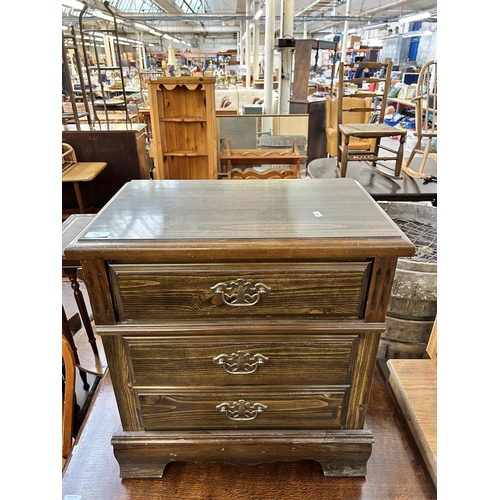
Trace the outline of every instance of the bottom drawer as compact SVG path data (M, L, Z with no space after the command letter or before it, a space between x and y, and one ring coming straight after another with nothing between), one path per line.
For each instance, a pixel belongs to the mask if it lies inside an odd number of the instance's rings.
M293 428L298 429L325 428L338 429L342 427L347 386L328 391L290 393L272 393L266 391L245 393L177 394L139 393L138 397L142 415L142 425L146 431L190 429L226 429L243 428L250 429Z

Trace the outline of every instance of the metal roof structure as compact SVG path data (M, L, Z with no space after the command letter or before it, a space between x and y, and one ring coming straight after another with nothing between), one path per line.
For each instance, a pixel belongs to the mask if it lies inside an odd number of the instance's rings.
M237 33L241 35L245 29L246 21L259 22L261 34L264 30L265 16L265 0L110 0L106 2L98 0L62 0L62 25L78 27L81 5L87 4L84 20L86 27L98 29L108 23L106 3L120 21L119 29L122 35L132 37L140 31L143 42L157 44L164 33L171 36L177 41L187 44L193 37L202 38L207 37L220 42L232 39L236 45ZM293 5L294 18L293 27L293 37L302 38L305 31L310 38L325 38L342 33L347 21L351 30L357 30L381 28L391 23L397 23L402 16L428 11L429 17L424 21L437 22L437 0L294 0ZM291 4L284 4L284 0L267 0L274 1L276 19L275 24L278 33L282 10L289 9ZM264 14L258 21L254 21L255 14L260 7L264 8ZM137 22L143 28L137 28Z

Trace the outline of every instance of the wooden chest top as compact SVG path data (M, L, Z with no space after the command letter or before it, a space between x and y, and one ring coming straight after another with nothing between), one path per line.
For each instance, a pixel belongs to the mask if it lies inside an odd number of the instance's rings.
M415 248L393 222L357 182L350 179L291 179L286 181L272 180L221 181L217 180L134 180L126 184L101 211L80 238L66 249L66 258L90 259L94 258L124 260L165 260L167 253L169 260L296 259L318 259L359 258L383 256L412 256Z

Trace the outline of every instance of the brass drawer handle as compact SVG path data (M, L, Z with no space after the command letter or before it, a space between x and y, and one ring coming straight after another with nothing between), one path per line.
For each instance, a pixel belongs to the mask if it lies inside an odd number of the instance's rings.
M260 403L256 403L252 404L242 399L231 404L226 402L220 404L216 406L217 410L226 415L229 419L239 421L245 421L254 420L258 415L266 410L267 406Z
M230 357L226 354L221 354L213 358L214 363L222 366L229 374L250 374L255 372L259 366L266 364L269 360L269 358L263 355L259 354L254 355L247 353L243 350L239 350L235 353L232 353Z
M254 285L242 278L238 278L236 281L232 281L229 285L221 282L209 288L214 293L222 296L222 300L226 305L236 307L246 307L255 305L259 302L260 298L266 295L271 291L271 288L262 283L257 283Z

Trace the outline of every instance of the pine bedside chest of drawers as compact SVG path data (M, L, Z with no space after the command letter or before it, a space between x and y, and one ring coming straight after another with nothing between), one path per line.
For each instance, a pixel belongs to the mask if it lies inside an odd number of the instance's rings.
M244 466L277 461L314 460L320 463L326 476L365 476L374 438L365 421L375 362L398 257L414 255L414 246L356 181L344 178L228 181L210 180L138 180L127 183L106 205L87 228L65 251L65 257L81 262L98 333L102 337L121 420L121 428L114 433L111 443L123 477L161 477L170 461L220 461Z

